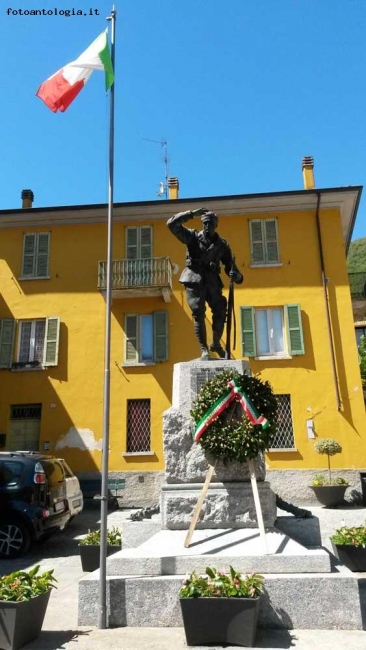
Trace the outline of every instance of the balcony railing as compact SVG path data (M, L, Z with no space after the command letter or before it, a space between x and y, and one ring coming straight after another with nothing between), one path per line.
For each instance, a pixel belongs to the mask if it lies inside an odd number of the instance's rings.
M351 294L352 299L366 299L366 272L355 272L353 273L349 273L349 279Z
M165 301L169 301L172 288L172 264L170 258L166 257L164 258L129 259L115 260L112 263L112 296L117 298L130 297L163 295ZM98 273L98 290L105 291L107 287L107 261L100 261Z

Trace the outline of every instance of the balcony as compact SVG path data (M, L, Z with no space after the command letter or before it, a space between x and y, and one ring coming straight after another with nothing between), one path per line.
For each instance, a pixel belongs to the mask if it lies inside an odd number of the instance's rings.
M122 298L163 296L165 302L170 302L172 290L172 264L170 258L165 257L163 258L130 259L114 260L112 263L112 298L118 299ZM107 287L107 261L100 261L98 272L98 289L103 292Z

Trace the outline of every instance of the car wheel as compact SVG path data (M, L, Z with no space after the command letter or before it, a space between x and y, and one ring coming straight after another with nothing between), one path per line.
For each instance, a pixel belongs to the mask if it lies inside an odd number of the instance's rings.
M0 524L0 557L5 558L16 558L26 553L30 545L31 539L29 531L25 523L20 520L8 518Z

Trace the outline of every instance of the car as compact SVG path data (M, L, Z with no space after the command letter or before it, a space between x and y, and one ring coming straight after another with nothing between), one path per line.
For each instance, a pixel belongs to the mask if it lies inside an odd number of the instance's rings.
M64 528L72 517L68 504L66 490L66 482L63 466L57 458L37 452L17 451L5 451L0 453L0 558L14 558L25 554L33 541L41 539Z
M80 488L80 484L78 478L74 474L64 459L60 458L58 459L62 466L64 471L66 482L66 497L68 502L68 506L71 514L71 519L72 519L83 510L84 505L83 494Z

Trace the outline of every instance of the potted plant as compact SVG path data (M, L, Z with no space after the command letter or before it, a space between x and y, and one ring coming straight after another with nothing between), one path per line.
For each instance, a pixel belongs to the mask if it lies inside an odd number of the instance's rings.
M326 507L330 507L343 503L345 491L348 485L348 481L340 477L332 478L330 462L330 457L342 452L342 447L336 440L328 438L324 438L316 441L314 446L317 453L327 456L328 464L328 478L326 478L321 474L316 476L311 487L313 490L319 502Z
M358 527L352 527L344 526L337 530L331 538L330 537L334 553L341 563L347 567L352 571L366 571L366 524Z
M89 531L88 533L79 543L80 554L83 572L89 572L94 571L100 567L100 542L101 530L99 529L94 531ZM114 527L107 531L107 556L111 555L122 549L122 534L120 528Z
M39 574L39 565L28 571L18 571L0 577L0 649L5 650L17 650L40 634L51 591L56 586L52 583L57 582L52 570Z
M187 645L205 645L210 643L248 646L252 647L254 643L257 625L259 602L259 598L263 590L264 577L258 574L242 575L231 566L229 574L222 573L215 568L207 567L205 575L199 575L194 572L184 579L179 595L183 621L186 637Z

